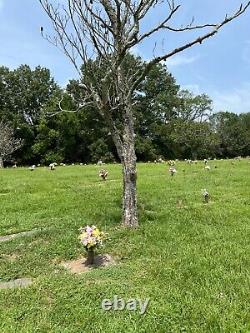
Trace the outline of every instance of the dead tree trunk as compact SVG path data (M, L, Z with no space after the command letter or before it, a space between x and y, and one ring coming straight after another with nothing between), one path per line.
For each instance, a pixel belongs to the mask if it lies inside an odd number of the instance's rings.
M137 179L136 168L136 157L134 147L132 147L128 144L124 144L123 150L124 152L124 160L122 161L123 173L123 225L130 227L138 227L137 206L137 196L136 183Z
M137 204L137 189L136 185L137 181L136 156L135 151L135 138L132 109L130 105L125 112L124 127L124 131L122 149L122 156L123 178L123 225L130 227L138 227Z

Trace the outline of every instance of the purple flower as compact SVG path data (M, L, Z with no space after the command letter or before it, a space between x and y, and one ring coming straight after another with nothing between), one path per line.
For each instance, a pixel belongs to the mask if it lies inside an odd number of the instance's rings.
M92 234L93 229L89 226L87 224L86 228L86 232L90 235Z

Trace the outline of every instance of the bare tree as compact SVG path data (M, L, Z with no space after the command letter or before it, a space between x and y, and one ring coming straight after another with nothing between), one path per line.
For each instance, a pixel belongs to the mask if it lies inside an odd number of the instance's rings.
M10 155L17 150L22 146L22 140L20 139L15 139L14 134L14 129L2 121L0 123L0 169L1 167L2 169L5 158Z
M81 101L81 106L92 105L98 109L105 119L110 128L110 131L123 167L123 225L134 227L138 226L136 183L136 164L133 107L133 98L139 86L154 65L198 44L213 36L224 26L244 13L250 5L250 1L241 5L233 14L225 16L220 22L199 24L194 23L194 18L186 26L176 26L170 23L182 7L173 0L66 0L62 2L54 0L38 0L51 20L56 34L52 36L45 33L45 28L41 28L42 35L50 42L62 50L74 65L80 76L84 75L85 79L82 83L83 97ZM162 32L167 33L191 32L198 35L186 43L168 51L162 51L161 55L154 56L142 69L126 68L126 59L128 54L137 46L150 38L160 39ZM156 10L156 6L161 9L161 13L165 13L165 17L145 32L145 22L150 12ZM97 68L101 69L103 73L101 79ZM80 71L83 63L83 73Z

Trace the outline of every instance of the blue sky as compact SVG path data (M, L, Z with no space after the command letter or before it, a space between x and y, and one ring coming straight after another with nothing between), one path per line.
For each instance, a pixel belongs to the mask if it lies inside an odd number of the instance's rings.
M169 69L182 87L190 89L195 93L206 93L213 99L215 111L226 110L234 112L250 112L250 9L242 17L228 25L215 37L171 59L167 63ZM0 64L12 69L22 64L27 64L33 67L40 65L50 69L58 84L65 85L70 78L78 77L73 67L61 52L40 37L40 25L49 30L49 23L37 0L0 0ZM194 15L197 23L212 22L219 20L239 6L240 0L188 0L175 1L184 5L173 22L176 24L189 23ZM173 34L164 35L164 44L158 41L156 52L160 53L162 49L169 50L184 41L192 39L192 34L179 35ZM152 55L152 40L134 49L134 53L148 60ZM162 9L157 12L152 11L145 24L144 29L160 19Z

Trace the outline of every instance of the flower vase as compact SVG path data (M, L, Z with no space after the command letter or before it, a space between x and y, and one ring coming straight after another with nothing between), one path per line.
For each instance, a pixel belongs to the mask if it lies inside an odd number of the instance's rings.
M94 249L89 249L87 252L87 256L86 265L93 265L94 263L94 253L95 255Z

